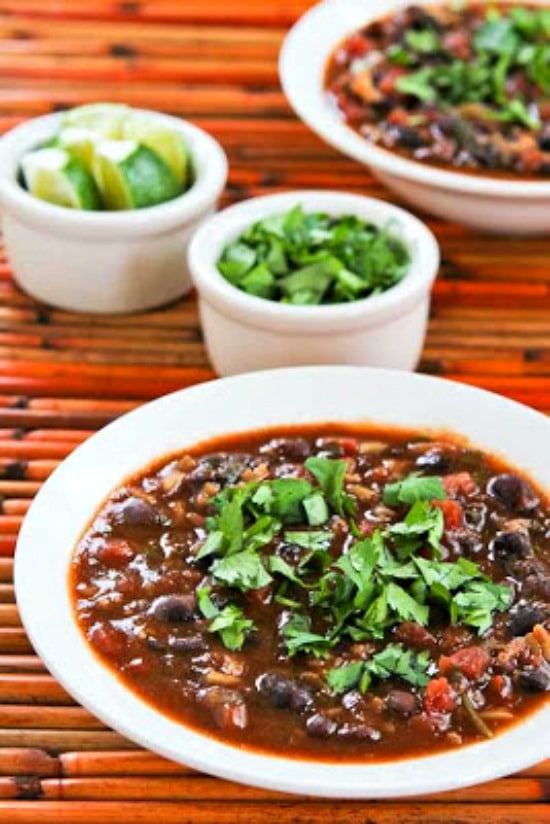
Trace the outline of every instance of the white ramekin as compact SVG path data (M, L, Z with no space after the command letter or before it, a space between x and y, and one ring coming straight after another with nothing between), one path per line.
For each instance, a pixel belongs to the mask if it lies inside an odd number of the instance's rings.
M191 287L186 261L187 246L191 234L203 219L213 212L226 181L227 163L223 150L213 138L193 125L171 116L148 112L151 116L180 131L188 142L197 178L189 191L171 201L144 209L116 212L84 212L56 206L33 197L18 184L17 173L22 155L52 137L56 132L63 114L58 113L30 120L10 131L0 141L0 205L2 212L2 225L8 257L16 280L23 289L39 300L68 310L103 313L119 313L140 311L167 303L186 293Z
M407 202L430 213L481 230L502 234L550 234L550 181L537 181L506 179L447 170L409 159L374 145L349 127L329 100L324 90L324 74L327 61L334 48L349 34L373 20L410 4L410 0L361 0L324 0L305 14L287 35L280 55L279 68L282 85L289 102L303 121L329 144L351 157L370 167L372 173ZM544 5L547 0L531 0L536 4ZM444 3L450 0L433 0Z
M198 291L202 326L210 358L217 372L224 376L242 372L285 366L312 364L348 364L413 369L418 361L425 337L431 287L438 271L439 251L435 238L425 225L409 213L385 202L361 196L327 191L292 191L248 200L224 210L203 224L193 237L189 249L189 264L193 281ZM333 215L355 214L380 226L389 225L400 234L410 251L412 259L409 271L401 282L383 294L348 303L322 306L293 306L248 295L227 282L217 270L216 264L226 244L235 239L254 222L270 215L283 213L300 203L306 211L321 211Z

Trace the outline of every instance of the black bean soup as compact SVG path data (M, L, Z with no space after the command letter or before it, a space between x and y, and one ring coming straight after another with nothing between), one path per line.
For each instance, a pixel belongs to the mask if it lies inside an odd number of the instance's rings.
M348 124L371 142L416 160L489 175L548 179L550 175L550 7L483 2L467 4L412 5L364 26L346 38L332 54L327 67L325 88Z
M550 516L546 495L514 469L451 436L328 424L252 432L220 438L159 462L126 481L104 503L76 548L70 582L77 622L97 655L130 689L161 712L186 725L235 745L293 757L358 761L394 759L456 748L497 734L542 705L550 691Z

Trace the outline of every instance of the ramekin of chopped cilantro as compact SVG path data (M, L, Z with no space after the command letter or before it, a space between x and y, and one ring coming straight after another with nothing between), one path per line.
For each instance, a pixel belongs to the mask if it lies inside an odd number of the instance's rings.
M413 369L418 360L424 339L430 290L438 269L439 257L437 242L427 227L411 214L388 203L356 195L321 191L302 191L255 198L226 209L205 223L196 233L188 250L191 275L198 291L203 329L210 357L217 371L223 375L272 367L317 363L345 363Z

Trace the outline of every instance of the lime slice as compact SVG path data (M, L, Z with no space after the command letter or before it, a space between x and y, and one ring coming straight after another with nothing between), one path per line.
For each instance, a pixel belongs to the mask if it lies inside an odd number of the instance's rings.
M90 210L97 210L102 208L98 192L92 176L81 163L64 150L59 148L45 148L28 153L22 160L21 164L24 180L30 193L40 199L56 205L75 209Z
M168 166L183 189L187 189L190 182L190 154L186 143L180 132L163 124L154 118L143 115L131 115L125 119L123 126L123 139L133 140L147 147L157 154Z
M63 129L57 136L57 145L69 152L71 156L75 158L79 161L92 173L93 162L95 151L95 146L101 138L98 134L88 129L74 126Z
M170 200L181 193L181 187L170 169L162 159L148 148L139 144L135 141L121 140L119 141L101 141L96 148L94 163L94 176L106 208L110 210L121 210L147 207Z
M129 111L128 107L121 104L103 103L84 105L73 109L65 114L62 121L62 129L70 127L84 128L96 133L107 139L118 139L122 137L123 122Z

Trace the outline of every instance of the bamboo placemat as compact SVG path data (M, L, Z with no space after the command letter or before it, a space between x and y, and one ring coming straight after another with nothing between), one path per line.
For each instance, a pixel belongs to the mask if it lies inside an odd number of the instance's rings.
M14 287L5 257L0 253L0 794L1 824L185 824L259 824L301 822L311 824L433 824L437 822L514 824L550 821L550 761L516 776L458 792L401 802L353 803L289 798L203 776L142 751L103 725L71 700L34 654L19 622L12 585L12 560L17 532L33 495L59 462L96 429L143 401L214 376L204 353L193 298L148 315L111 318L76 315L39 305ZM325 187L389 197L364 168L328 149L293 117L277 83L276 57L285 30L308 5L307 0L188 0L0 0L0 129L4 131L25 118L80 103L106 99L165 110L192 119L219 139L229 154L231 172L224 202L287 188ZM550 241L482 237L457 226L428 219L442 246L443 264L436 288L422 370L503 393L549 414L550 410Z

